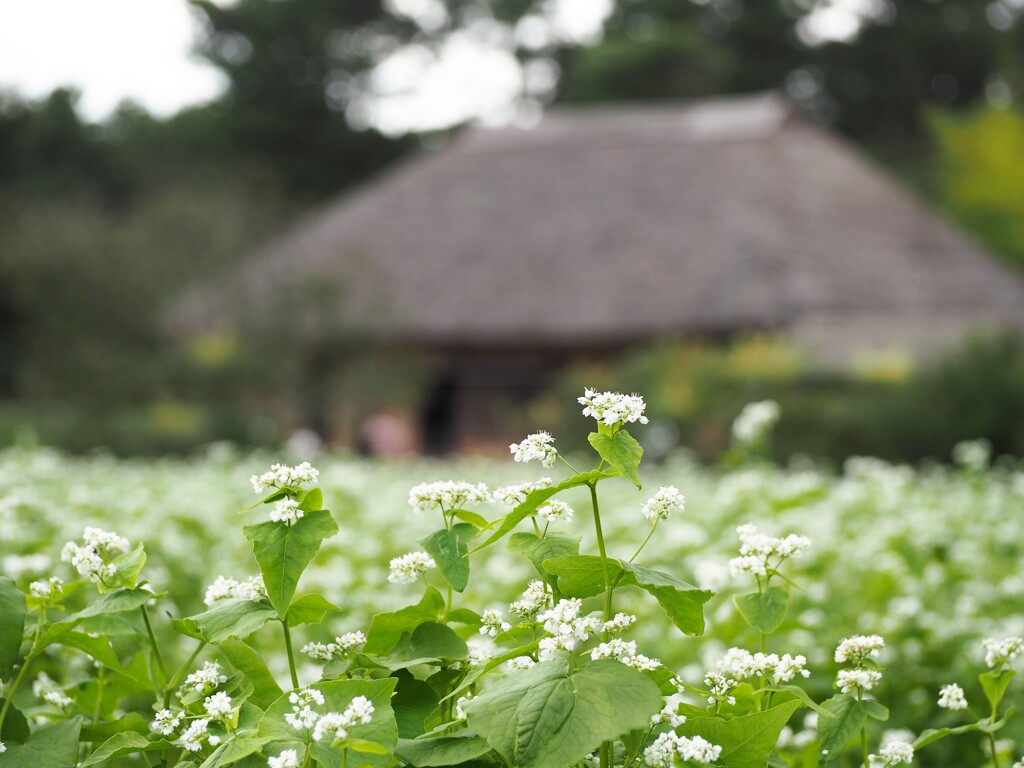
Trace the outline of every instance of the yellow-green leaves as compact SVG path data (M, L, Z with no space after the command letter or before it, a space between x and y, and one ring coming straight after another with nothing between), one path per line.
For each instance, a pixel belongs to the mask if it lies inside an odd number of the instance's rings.
M469 549L469 542L478 535L476 526L466 523L458 523L449 528L441 529L419 541L425 551L433 557L440 572L450 586L458 592L463 592L468 584L470 572L470 564L467 556Z
M802 705L797 701L790 701L767 710L729 719L706 717L701 718L691 717L676 730L681 735L692 737L698 735L712 743L723 747L718 763L728 768L764 768L783 728L795 710Z
M787 610L789 598L789 593L785 588L778 586L770 586L762 592L755 592L734 596L734 602L749 626L766 634L774 633L784 620Z
M628 479L639 489L641 485L638 473L638 467L643 455L643 450L639 443L626 431L621 429L611 434L605 434L600 432L592 433L588 436L588 440L601 457L624 477Z
M529 669L509 675L488 688L479 696L463 705L471 727L499 753L507 764L522 768L561 768L576 764L605 741L617 738L633 730L649 726L651 716L661 708L661 697L657 686L642 674L616 661L601 660L573 669L566 658L538 664Z

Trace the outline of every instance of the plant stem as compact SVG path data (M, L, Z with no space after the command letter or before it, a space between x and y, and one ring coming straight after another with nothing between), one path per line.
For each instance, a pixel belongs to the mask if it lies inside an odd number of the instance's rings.
M992 755L992 762L993 768L998 768L999 764L997 750L997 745L995 735L993 732L988 734L989 739L990 747Z
M165 686L168 679L163 659L156 640L145 603L140 608L151 646L153 650L155 660L163 682Z
M97 678L97 694L93 712L93 722L99 722L105 684L105 667L101 664L99 667Z
M582 474L572 465L559 453L557 455L559 460L560 460L576 474Z
M661 519L657 517L651 529L635 553L629 558L628 562L632 563L641 552L650 540L654 533Z
M445 607L442 622L447 622L448 616L450 612L452 604L453 596L453 588L449 585L447 588L447 594Z
M5 692L4 703L0 711L0 733L2 733L2 728L9 710L12 704L13 697L25 676L28 667L31 661L35 647L38 641L45 618L45 609L41 610L39 621L36 626L29 652L24 659L18 674L12 683L9 689Z
M282 619L282 624L291 680L294 689L298 689L299 685L291 639L290 630L286 619Z
M862 726L860 730L860 741L862 756L863 767L868 768L869 764L869 756L867 743L866 728ZM857 696L858 702L862 701L863 693L858 689Z
M612 615L612 596L614 588L610 575L607 553L601 525L599 507L595 483L588 484L590 490L595 528L601 560L605 586L604 609L604 622L609 621ZM612 768L612 742L606 741L600 745L600 768ZM603 638L607 638L607 633L602 633Z

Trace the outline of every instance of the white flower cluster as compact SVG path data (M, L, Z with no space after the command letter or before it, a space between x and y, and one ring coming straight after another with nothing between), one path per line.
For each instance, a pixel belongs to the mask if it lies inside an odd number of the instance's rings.
M873 754L869 755L869 768L888 768L892 766L903 764L909 764L913 761L914 751L912 744L904 741L895 741L879 749L879 754Z
M724 701L731 705L735 704L735 697L731 695L738 685L738 680L728 677L723 673L715 671L710 671L705 675L704 682L708 688L710 695L707 700L709 704L714 704L718 701Z
M553 599L544 582L540 580L534 580L529 583L520 600L514 601L510 606L510 611L526 619L533 619L541 610L551 607L553 603Z
M220 737L208 733L210 718L199 718L190 723L188 727L181 735L179 742L180 746L187 751L196 752L202 748L204 740L207 740L211 745L215 746L220 743Z
M466 482L459 482L450 480L431 483L422 483L410 488L408 502L415 512L427 512L436 507L446 511L463 508L466 504L487 502L490 498L487 486L481 483L476 485Z
M1024 639L1017 637L1008 637L1003 639L991 638L982 639L982 646L985 651L985 663L989 668L994 669L1010 664L1024 649Z
M242 599L254 602L259 602L268 597L262 575L256 575L244 581L240 581L222 576L218 576L214 582L207 589L205 593L204 602L207 606L211 606L220 601L232 599Z
M481 618L482 622L479 630L480 634L495 637L502 632L508 631L511 627L511 624L504 620L503 615L500 609L485 609L482 614Z
M281 752L275 757L268 757L268 768L300 768L300 764L298 756L297 750L293 749L286 749Z
M454 716L456 721L465 721L467 718L467 714L464 709L463 705L474 698L472 691L462 696L456 701Z
M335 638L334 642L325 644L320 642L309 642L300 651L316 660L329 661L336 657L342 656L352 650L366 643L366 636L360 631L346 633Z
M644 416L645 404L643 397L637 394L626 395L615 392L605 392L599 393L592 389L586 387L584 395L578 398L579 404L585 405L582 414L587 417L591 417L604 424L613 427L620 424L636 422L647 425L648 419Z
M963 689L958 684L950 684L942 686L940 690L940 694L937 705L941 708L952 710L962 710L967 708L968 706Z
M975 471L982 471L988 466L991 456L991 444L985 440L960 441L953 447L952 456L955 463L963 468Z
M684 510L685 498L674 486L662 486L653 497L647 500L641 509L641 513L649 522L654 523L660 520L666 520L673 512L680 513Z
M666 724L673 728L677 727L686 722L686 717L678 713L679 704L684 701L684 697L680 694L674 694L665 698L665 704L660 712L652 716L651 721L652 727L662 724Z
M526 482L502 487L497 489L493 492L491 497L494 502L513 508L525 502L529 493L535 490L550 487L552 483L552 479L546 477L534 482Z
M314 727L320 716L312 707L312 705L323 706L325 702L325 697L318 689L307 688L289 694L289 701L292 705L292 712L284 715L285 720L293 729L302 730Z
M231 715L233 708L232 698L223 692L218 692L204 699L204 707L207 713L211 718L218 719L223 719Z
M115 533L92 527L86 527L83 536L84 546L74 542L67 542L60 553L62 561L70 563L79 573L94 582L103 581L115 575L118 567L109 561L130 549L129 541Z
M6 752L6 747L4 743L5 742L0 741L0 754L2 754Z
M760 440L777 422L780 416L780 409L777 403L771 400L748 403L734 421L732 427L733 438L742 443L751 443Z
M774 685L790 682L798 675L807 678L811 673L805 668L807 661L803 655L777 654L753 653L741 648L734 647L729 649L714 670L724 677L739 680L755 677L764 677Z
M31 596L42 599L48 599L62 593L64 584L63 580L57 577L50 577L50 579L31 582L29 586L29 592Z
M253 475L250 479L255 493L259 493L269 488L296 488L308 484L315 484L319 475L319 471L311 466L309 462L304 462L298 466L292 467L281 464L273 464L269 470L261 475Z
M860 664L869 658L878 658L885 647L885 641L880 635L857 635L843 639L836 648L834 658L837 663L847 663Z
M53 706L59 709L64 710L70 708L75 702L62 691L58 690L51 690L43 694L42 699Z
M602 631L610 634L620 634L634 624L638 620L635 615L619 612L614 617L603 624Z
M345 739L353 727L360 724L366 725L371 722L374 709L372 702L364 696L356 696L351 701L343 712L329 712L320 717L315 725L312 736L313 740L318 742L326 740L332 742L338 739Z
M677 756L680 760L704 764L710 764L718 759L722 750L722 746L714 745L699 736L689 738L677 735L670 731L659 735L656 741L644 750L644 761L652 768L674 768Z
M843 669L838 672L836 683L842 693L862 693L873 689L881 681L882 675L880 671L876 669L855 667L848 669Z
M614 638L606 642L601 643L591 651L591 659L596 660L608 658L613 659L640 671L652 671L661 666L660 660L647 657L637 652L637 647L635 641L625 641L620 638Z
M510 671L519 671L529 669L537 663L532 657L523 655L516 657L508 661L507 665Z
M420 551L416 551L394 558L390 562L390 571L388 577L389 583L412 583L418 580L419 576L428 570L436 567L436 562L428 553Z
M551 500L537 510L537 517L548 523L563 523L568 524L572 520L574 513L573 509L569 505L564 502L556 500Z
M468 650L466 664L470 667L476 667L485 664L493 658L494 654L494 649L493 645L487 645L470 640L467 644Z
M283 522L289 525L293 524L304 517L304 511L300 509L299 502L290 498L277 501L274 507L269 514L269 519L274 522Z
M581 617L582 599L563 599L551 608L537 616L537 620L551 636L543 638L539 641L538 658L541 662L553 659L562 651L572 652L578 643L588 640L591 635L601 631L602 621L596 617L589 616Z
M512 443L509 447L515 461L521 463L527 463L534 460L538 461L546 468L553 466L558 456L558 451L552 444L555 438L548 433L541 431L527 436L521 443Z
M776 564L789 557L800 557L805 549L811 546L811 541L806 537L795 534L791 534L783 538L773 537L758 531L757 527L751 524L740 525L736 530L741 542L740 556L729 561L730 572L735 576L750 573L762 576L766 575L770 558L775 557L780 558Z
M227 676L223 674L219 663L206 661L202 668L191 673L187 676L182 686L183 690L190 688L200 695L205 695L210 693L219 685L227 682ZM179 692L179 698L183 698L184 694Z
M176 731L184 716L183 712L174 713L167 709L161 709L156 714L153 721L149 724L152 730L165 736L170 735Z

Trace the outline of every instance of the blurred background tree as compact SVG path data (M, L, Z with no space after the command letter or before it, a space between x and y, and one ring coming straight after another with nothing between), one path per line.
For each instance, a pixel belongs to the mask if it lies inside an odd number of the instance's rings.
M128 103L99 125L84 121L76 109L77 94L64 88L35 103L9 95L0 98L0 442L11 439L18 425L31 423L44 441L79 449L102 443L124 452L186 448L221 435L249 443L275 438L259 418L260 401L237 408L240 377L271 392L295 385L297 363L280 354L271 373L253 361L273 350L245 349L229 338L206 349L188 349L167 339L165 310L188 286L219 274L261 244L298 212L365 179L421 144L421 136L373 128L373 104L381 98L379 68L397 54L414 49L428 60L461 36L471 35L510 54L522 68L520 100L526 105L678 99L776 88L892 168L1010 262L1024 267L1024 119L1018 110L1024 96L1024 8L1018 0L836 3L832 0L614 0L598 38L575 35L559 25L558 3L542 0L289 0L241 0L230 5L190 0L207 27L197 51L226 75L228 86L222 97L161 120ZM865 428L842 428L822 454L861 450ZM720 379L706 360L697 365L697 390L712 392ZM786 378L770 392L785 400L784 386L807 392ZM907 456L923 454L916 445L899 449ZM762 391L741 388L741 396L762 397ZM832 400L820 413L836 414Z

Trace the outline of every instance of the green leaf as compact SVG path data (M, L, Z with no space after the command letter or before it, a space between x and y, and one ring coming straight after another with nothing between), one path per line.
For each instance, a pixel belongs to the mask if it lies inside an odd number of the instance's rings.
M588 440L601 457L624 477L632 482L638 489L642 487L639 479L638 468L643 455L643 450L639 443L623 428L612 434L592 433L588 436Z
M392 754L391 750L375 742L365 740L356 738L346 738L342 744L343 748L347 748L360 753L388 756Z
M825 709L817 703L801 688L795 685L779 685L781 686L767 688L764 690L773 691L785 692L792 695L805 706L813 710L820 716L831 718L834 717L833 713Z
M220 642L220 649L232 666L244 675L246 679L253 687L253 691L250 697L250 701L264 709L271 705L283 692L264 662L261 656L253 649L238 639L230 637Z
M705 625L703 611L703 605L715 595L712 591L701 589L662 572L634 564L622 563L627 572L623 582L635 584L655 597L672 622L684 633L690 635L702 635Z
M144 736L150 732L149 721L137 712L131 712L116 720L83 725L80 734L80 740L84 742L101 743L120 733L133 732Z
M116 671L123 672L124 668L120 660L115 653L108 638L104 636L94 636L81 632L69 632L60 639L60 644L65 647L74 648L82 651L108 668Z
M993 670L980 674L978 678L983 688L984 693L990 705L993 710L997 709L1003 698L1007 687L1016 674L1013 670L1007 669L1001 670Z
M77 764L77 758L81 718L72 718L43 727L37 731L23 744L10 746L0 759L4 768L66 768Z
M637 586L655 597L675 625L686 634L699 635L704 631L703 605L715 594L711 591L699 589L668 574L642 566L609 559L608 564L609 578L623 586L630 585ZM567 555L544 561L543 568L558 576L558 589L568 597L585 598L599 594L605 590L604 568L600 557Z
M307 594L293 601L288 609L287 620L290 627L306 624L315 624L321 622L325 614L329 611L339 611L340 609L319 594Z
M889 719L889 709L876 700L872 699L863 699L861 703L867 717L884 722Z
M71 621L83 619L93 616L120 613L135 610L146 604L151 600L159 596L145 589L133 588L135 589L122 588L115 591L105 594L82 611L69 617L66 621Z
M416 678L406 670L399 670L393 675L398 681L396 691L392 701L400 738L412 739L424 733L426 718L438 708L439 697L430 685Z
M866 711L855 698L847 694L838 694L822 703L822 707L833 715L832 719L819 720L819 765L826 765L837 758L860 731L867 719Z
M274 521L244 526L243 533L252 542L254 555L260 566L270 601L281 618L285 616L301 575L318 551L323 540L336 534L339 528L330 513L324 509L307 513L291 525Z
M19 653L22 644L27 607L25 596L17 587L13 579L6 577L0 577L0 680L6 680L11 676L13 668L19 659Z
M218 768L222 766L231 765L260 751L271 739L262 737L252 732L239 732L216 748L214 752L201 764L200 768Z
M0 740L10 745L11 742L18 743L24 743L29 739L31 734L29 725L25 717L17 708L12 705L8 710L0 734ZM0 709L4 706L6 700L0 697Z
M913 743L914 750L918 750L950 735L958 735L979 730L977 722L968 725L952 728L930 729L923 731Z
M262 602L257 603L243 598L218 601L208 610L185 620L193 622L203 639L210 643L219 644L229 637L244 639L261 628L266 622L277 618L277 613L274 609Z
M314 487L303 493L299 498L299 508L306 513L320 511L323 509L323 496L320 487Z
M679 734L689 737L699 735L714 744L722 746L720 762L726 768L765 768L770 754L774 749L781 731L795 710L802 706L796 701L790 701L767 710L729 719L715 718L691 718L676 729Z
M775 632L784 620L787 610L789 598L789 593L785 588L778 586L769 586L764 593L755 592L734 596L734 602L749 626L767 634Z
M524 554L533 564L543 579L553 586L557 586L557 577L545 569L543 565L543 561L567 555L578 555L580 542L579 538L562 537L551 535L541 538L534 533L526 532L514 533L509 539L507 548L511 551Z
M482 617L474 611L465 608L453 609L448 613L447 622L461 624L471 627L475 629L480 627L482 623Z
M476 513L462 509L455 509L450 512L454 517L474 526L481 530L487 529L492 524L486 518Z
M556 485L531 491L527 496L524 502L515 507L504 519L499 527L486 541L475 548L470 554L481 550L493 544L515 528L522 520L534 514L543 503L563 490L598 482L599 480L617 476L616 472L602 471L592 471L578 474Z
M443 577L457 592L463 592L468 584L470 572L470 563L468 558L469 542L478 535L477 529L472 525L465 523L454 524L451 529L441 529L419 541L425 551L433 557Z
M131 589L135 588L146 561L146 556L143 545L139 543L132 550L117 557L111 562L117 569L114 575L114 586L110 587L100 582L96 585L101 594L110 592L119 587Z
M81 768L86 768L97 765L105 765L108 761L135 754L144 753L174 747L171 742L163 739L152 741L145 736L133 731L125 731L113 735L103 743L81 764Z
M490 743L471 732L464 732L457 735L418 739L400 739L394 754L405 763L423 768L436 768L459 765L481 757L491 751Z
M396 677L376 680L340 680L317 683L309 687L319 690L325 697L325 704L317 709L323 712L337 711L342 713L355 696L366 696L375 708L370 724L352 726L348 737L382 745L389 752L379 755L367 754L365 760L354 763L350 760L350 765L360 765L364 762L375 768L387 768L391 760L390 755L398 741L398 730L391 704L391 698L397 682ZM270 741L290 742L296 749L306 738L308 732L295 730L284 719L284 715L292 712L292 706L286 693L276 700L259 721L259 736ZM332 749L328 742L313 743L312 756L325 768L342 768L343 755L341 750Z
M434 662L442 659L453 660L464 660L468 654L467 643L446 625L430 621L418 625L410 635L404 635L393 651L379 660L392 669L396 669L411 666L416 664Z
M615 739L636 729L649 726L651 717L663 704L657 686L642 674L616 661L600 660L572 670L566 658L538 664L527 670L508 675L465 704L469 724L511 765L521 768L562 768L575 764L605 741Z
M439 620L444 610L445 602L439 591L429 586L419 604L401 609L397 611L378 614L373 616L367 635L367 641L363 650L367 655L380 655L391 651L401 639L404 633L411 633L422 623Z

